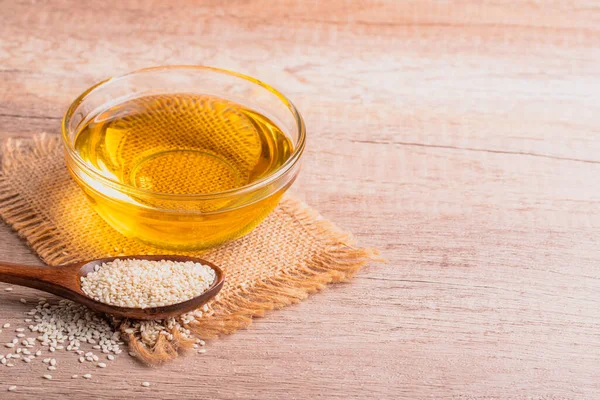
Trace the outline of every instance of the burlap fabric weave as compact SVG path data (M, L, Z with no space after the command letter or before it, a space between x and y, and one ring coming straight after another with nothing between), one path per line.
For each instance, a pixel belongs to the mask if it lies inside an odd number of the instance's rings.
M227 277L223 290L209 305L208 310L200 320L185 324L186 328L201 337L208 338L231 333L250 324L254 317L264 315L265 311L283 307L300 301L329 283L347 280L375 254L374 250L354 247L351 235L341 231L330 222L319 217L315 210L288 195L267 219L250 234L234 242L202 254L202 257L222 267ZM171 254L167 251L158 250L122 236L107 225L88 205L83 193L70 177L65 166L62 146L58 137L53 135L40 135L30 139L9 139L1 142L0 199L0 215L27 243L45 263L53 266L102 257L133 254ZM121 330L129 345L142 359L150 363L157 363L174 357L194 343L175 332L169 340L162 337L150 346L143 343L138 333L124 333L125 328L131 324L119 324L116 328ZM191 252L187 255L201 255Z

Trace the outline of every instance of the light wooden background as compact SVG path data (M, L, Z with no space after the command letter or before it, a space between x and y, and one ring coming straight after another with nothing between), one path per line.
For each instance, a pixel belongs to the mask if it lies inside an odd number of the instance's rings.
M88 86L107 77L147 66L182 63L212 65L251 74L279 88L293 100L306 118L309 138L304 167L294 191L342 227L355 233L362 245L379 247L388 264L368 266L352 283L334 287L302 303L259 320L250 329L209 344L207 354L178 360L159 369L147 369L122 356L88 381L70 379L71 373L86 373L71 354L61 355L54 382L43 381L41 362L0 369L0 398L83 398L362 399L570 399L600 399L600 183L600 6L597 1L520 0L306 1L210 1L0 1L0 134L25 136L43 131L59 133L60 120L69 103ZM5 227L1 228L0 253L3 260L37 263L35 256ZM16 322L26 309L17 299L35 294L21 288L10 294L0 290L0 321ZM20 386L15 393L2 392L10 383ZM154 383L149 390L138 386L144 380ZM4 331L0 340L12 338Z

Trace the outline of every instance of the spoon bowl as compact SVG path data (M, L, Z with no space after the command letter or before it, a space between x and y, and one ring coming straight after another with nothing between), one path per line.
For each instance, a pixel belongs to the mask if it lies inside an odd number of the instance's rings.
M206 260L184 256L162 255L149 256L140 255L134 256L110 257L55 267L43 266L31 266L0 262L0 281L36 289L51 293L81 304L97 312L109 314L118 317L145 320L154 320L177 316L195 310L216 296L223 286L224 282L224 273L218 266ZM81 278L94 271L95 267L117 259L132 259L154 261L168 260L179 262L195 262L211 267L215 272L216 278L209 288L200 295L183 302L165 306L144 308L131 308L115 306L97 301L87 295L81 288Z

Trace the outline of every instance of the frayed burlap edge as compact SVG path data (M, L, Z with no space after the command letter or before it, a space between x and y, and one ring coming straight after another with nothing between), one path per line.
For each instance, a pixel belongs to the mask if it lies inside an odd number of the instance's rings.
M328 249L312 258L309 262L292 271L283 271L279 274L223 299L219 297L211 304L212 311L209 316L198 321L183 326L202 338L214 338L249 326L254 318L264 316L267 311L279 309L306 299L309 295L322 289L328 284L348 281L366 263L373 260L382 261L376 249L354 247L355 241L351 234L343 231L330 221L324 219L313 209L299 200L286 196L286 201L279 205L297 220L309 234L327 242ZM37 254L48 265L59 265L76 261L76 255L67 254L55 227L28 204L27 200L12 187L4 171L13 161L23 157L31 158L32 163L41 154L55 150L58 142L45 139L45 134L29 139L10 138L5 141L1 154L0 189L0 216ZM132 334L124 332L128 321L119 321L116 325L128 343L130 350L146 364L155 365L177 357L181 352L192 348L195 341L185 337L176 330L171 330L172 340L162 335L153 347L149 348ZM22 140L33 143L33 147L23 147L18 144Z
M321 218L317 212L299 200L288 198L287 202L280 206L286 208L309 232L322 238L325 233L330 243L329 249L315 257L309 263L292 271L283 272L260 283L230 296L226 299L217 298L211 305L214 314L200 321L183 325L196 335L208 339L233 333L239 329L247 328L255 317L263 317L267 311L275 310L298 303L317 291L324 289L327 284L344 282L353 277L363 265L370 261L383 261L376 249L354 247L355 241L351 234L343 231L329 221ZM128 342L131 350L145 363L151 365L162 363L193 347L194 341L185 338L175 330L169 332L174 335L173 341L161 336L153 348L149 349L132 335L128 335Z

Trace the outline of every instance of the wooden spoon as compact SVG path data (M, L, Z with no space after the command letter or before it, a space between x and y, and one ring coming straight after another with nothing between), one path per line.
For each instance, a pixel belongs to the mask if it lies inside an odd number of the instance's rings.
M112 257L54 267L44 266L31 266L0 262L0 281L33 288L54 294L82 304L95 311L120 317L147 320L162 319L179 315L197 309L215 296L222 288L224 281L224 274L222 270L212 263L205 260L183 256L161 255L157 256L134 256ZM216 279L207 291L198 296L184 302L166 306L149 308L130 308L115 306L99 302L89 297L81 288L81 278L94 270L96 266L116 259L136 259L153 261L168 260L181 262L192 261L211 267L216 272Z

